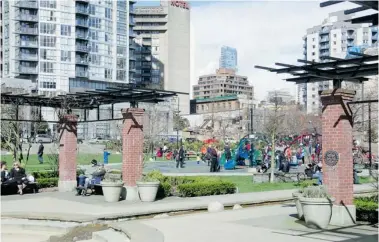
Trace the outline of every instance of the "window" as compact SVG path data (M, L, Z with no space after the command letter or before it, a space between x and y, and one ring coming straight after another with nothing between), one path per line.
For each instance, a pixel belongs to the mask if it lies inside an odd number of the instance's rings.
M313 98L317 97L313 94L312 97Z
M40 82L40 88L51 89L56 89L56 83L54 82L46 82L42 81L44 82Z
M55 34L56 26L55 24L49 23L41 23L40 26L40 33L49 34Z
M312 88L312 91L315 91L315 88Z
M342 51L346 51L346 47L342 47Z
M61 25L61 35L64 36L70 36L71 34L71 26L67 25Z
M54 64L51 62L41 62L41 72L48 73L54 73Z
M40 58L43 60L56 60L55 55L55 50L41 49L40 50Z
M126 72L122 70L117 70L116 77L117 81L118 80L124 81L126 76Z
M98 40L99 36L98 38L98 31L91 31L90 34L90 38L93 40Z
M112 19L112 10L109 8L105 8L105 18L108 19Z
M99 18L94 17L90 17L89 22L89 26L92 27L100 29L101 27L101 19Z
M46 8L50 8L55 9L56 7L56 1L54 0L43 0L45 1L40 1L40 7Z
M334 34L333 37L336 38L337 36L338 35Z
M91 15L95 15L96 11L96 9L95 5L91 4L89 6L89 14Z
M154 84L158 84L160 79L159 77L152 77L152 81Z
M315 56L315 52L312 52L312 56Z
M41 42L41 46L48 47L55 47L56 43L56 37L52 36L40 36Z
M363 32L363 35L368 35L368 32Z
M368 42L368 40L363 40L363 43L367 44Z
M336 41L333 41L333 44L336 45Z
M107 69L107 67L104 71L104 77L107 79L112 79L112 70L111 69Z
M313 45L312 45L313 49L317 46Z
M315 40L315 38L312 38L313 43Z
M101 57L100 55L90 54L89 58L89 62L92 64L97 65L101 65Z
M70 62L71 60L71 53L72 52L68 51L61 50L61 61Z
M317 103L313 102L311 103L314 105Z

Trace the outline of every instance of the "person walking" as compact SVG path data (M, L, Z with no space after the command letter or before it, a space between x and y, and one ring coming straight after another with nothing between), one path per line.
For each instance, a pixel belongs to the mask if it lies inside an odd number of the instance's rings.
M180 168L184 168L183 163L185 154L184 153L184 149L183 145L182 145L179 150L178 153L177 157L177 161L176 168L179 168L180 165Z
M106 150L108 149L104 148L103 157L103 162L104 164L108 164L108 158L111 153Z
M229 145L227 142L224 148L224 150L226 161L227 161L231 160L232 156L231 154L231 150Z
M210 172L215 172L217 171L218 161L218 153L216 149L212 147L211 146L209 150L210 154L211 161L210 168Z
M43 164L43 159L44 147L42 142L41 142L39 147L38 150L37 154L39 162L39 164Z

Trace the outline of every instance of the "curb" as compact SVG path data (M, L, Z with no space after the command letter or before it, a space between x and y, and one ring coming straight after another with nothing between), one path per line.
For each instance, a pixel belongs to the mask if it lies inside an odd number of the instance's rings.
M141 224L143 223L133 222L121 222L123 223L113 224L109 224L110 227L115 230L123 233L127 235L129 238L131 242L164 242L164 237L163 233L156 229L147 225Z

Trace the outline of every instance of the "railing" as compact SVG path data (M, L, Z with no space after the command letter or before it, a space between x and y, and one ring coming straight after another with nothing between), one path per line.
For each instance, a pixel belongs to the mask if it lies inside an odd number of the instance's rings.
M38 3L36 2L22 0L20 1L19 1L17 5L20 7L29 8L38 8Z
M76 56L75 61L76 59L76 64L88 64L88 58L84 58L79 56Z
M372 36L372 40L378 40L378 34L376 34Z
M76 45L76 51L80 51L87 52L89 51L89 48L87 46L83 45Z
M328 45L322 45L321 44L320 49L329 49L330 46Z
M20 14L15 18L22 21L38 21L38 15L24 14Z
M347 38L350 39L351 39L355 38L355 34L347 34Z
M76 6L76 13L87 14L89 14L89 9L85 7Z
M330 55L329 51L327 52L321 52L320 55L321 57L325 57Z
M322 34L326 34L330 32L330 29L328 28L324 28L326 29L323 29L319 32Z
M35 74L38 73L37 67L30 67L20 66L20 69L19 69L21 73L31 73Z
M89 74L88 71L76 71L76 76L79 77L83 77L88 78Z
M372 26L371 29L372 32L378 32L378 26Z
M76 32L76 38L84 39L88 39L89 38L89 34L85 32Z
M38 34L38 28L29 28L23 27L25 28L20 28L20 33L25 34Z
M322 37L324 38L320 38L320 42L328 42L329 41L329 37Z
M76 25L80 26L87 27L89 26L88 21L84 20L76 20Z
M38 47L38 41L32 41L24 40L19 43L21 45L19 46L26 47Z
M19 57L20 59L25 60L34 60L38 61L38 55L36 54L21 54Z

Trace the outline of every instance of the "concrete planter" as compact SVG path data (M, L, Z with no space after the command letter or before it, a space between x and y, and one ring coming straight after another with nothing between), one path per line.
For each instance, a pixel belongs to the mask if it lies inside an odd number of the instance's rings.
M295 192L291 195L293 195L294 201L297 209L298 215L299 220L304 220L304 216L301 203L300 202L299 197L300 197L303 195L299 192Z
M101 184L104 197L106 202L118 202L120 199L121 192L123 187L123 183L121 182L110 182L102 181Z
M151 202L155 201L158 190L160 184L159 180L158 182L137 182L137 185L139 194L141 201L146 202Z
M304 216L305 221L307 226L313 228L322 229L326 229L330 222L332 214L332 210L333 204L334 199L322 198L307 198L299 196L298 198L301 204Z

